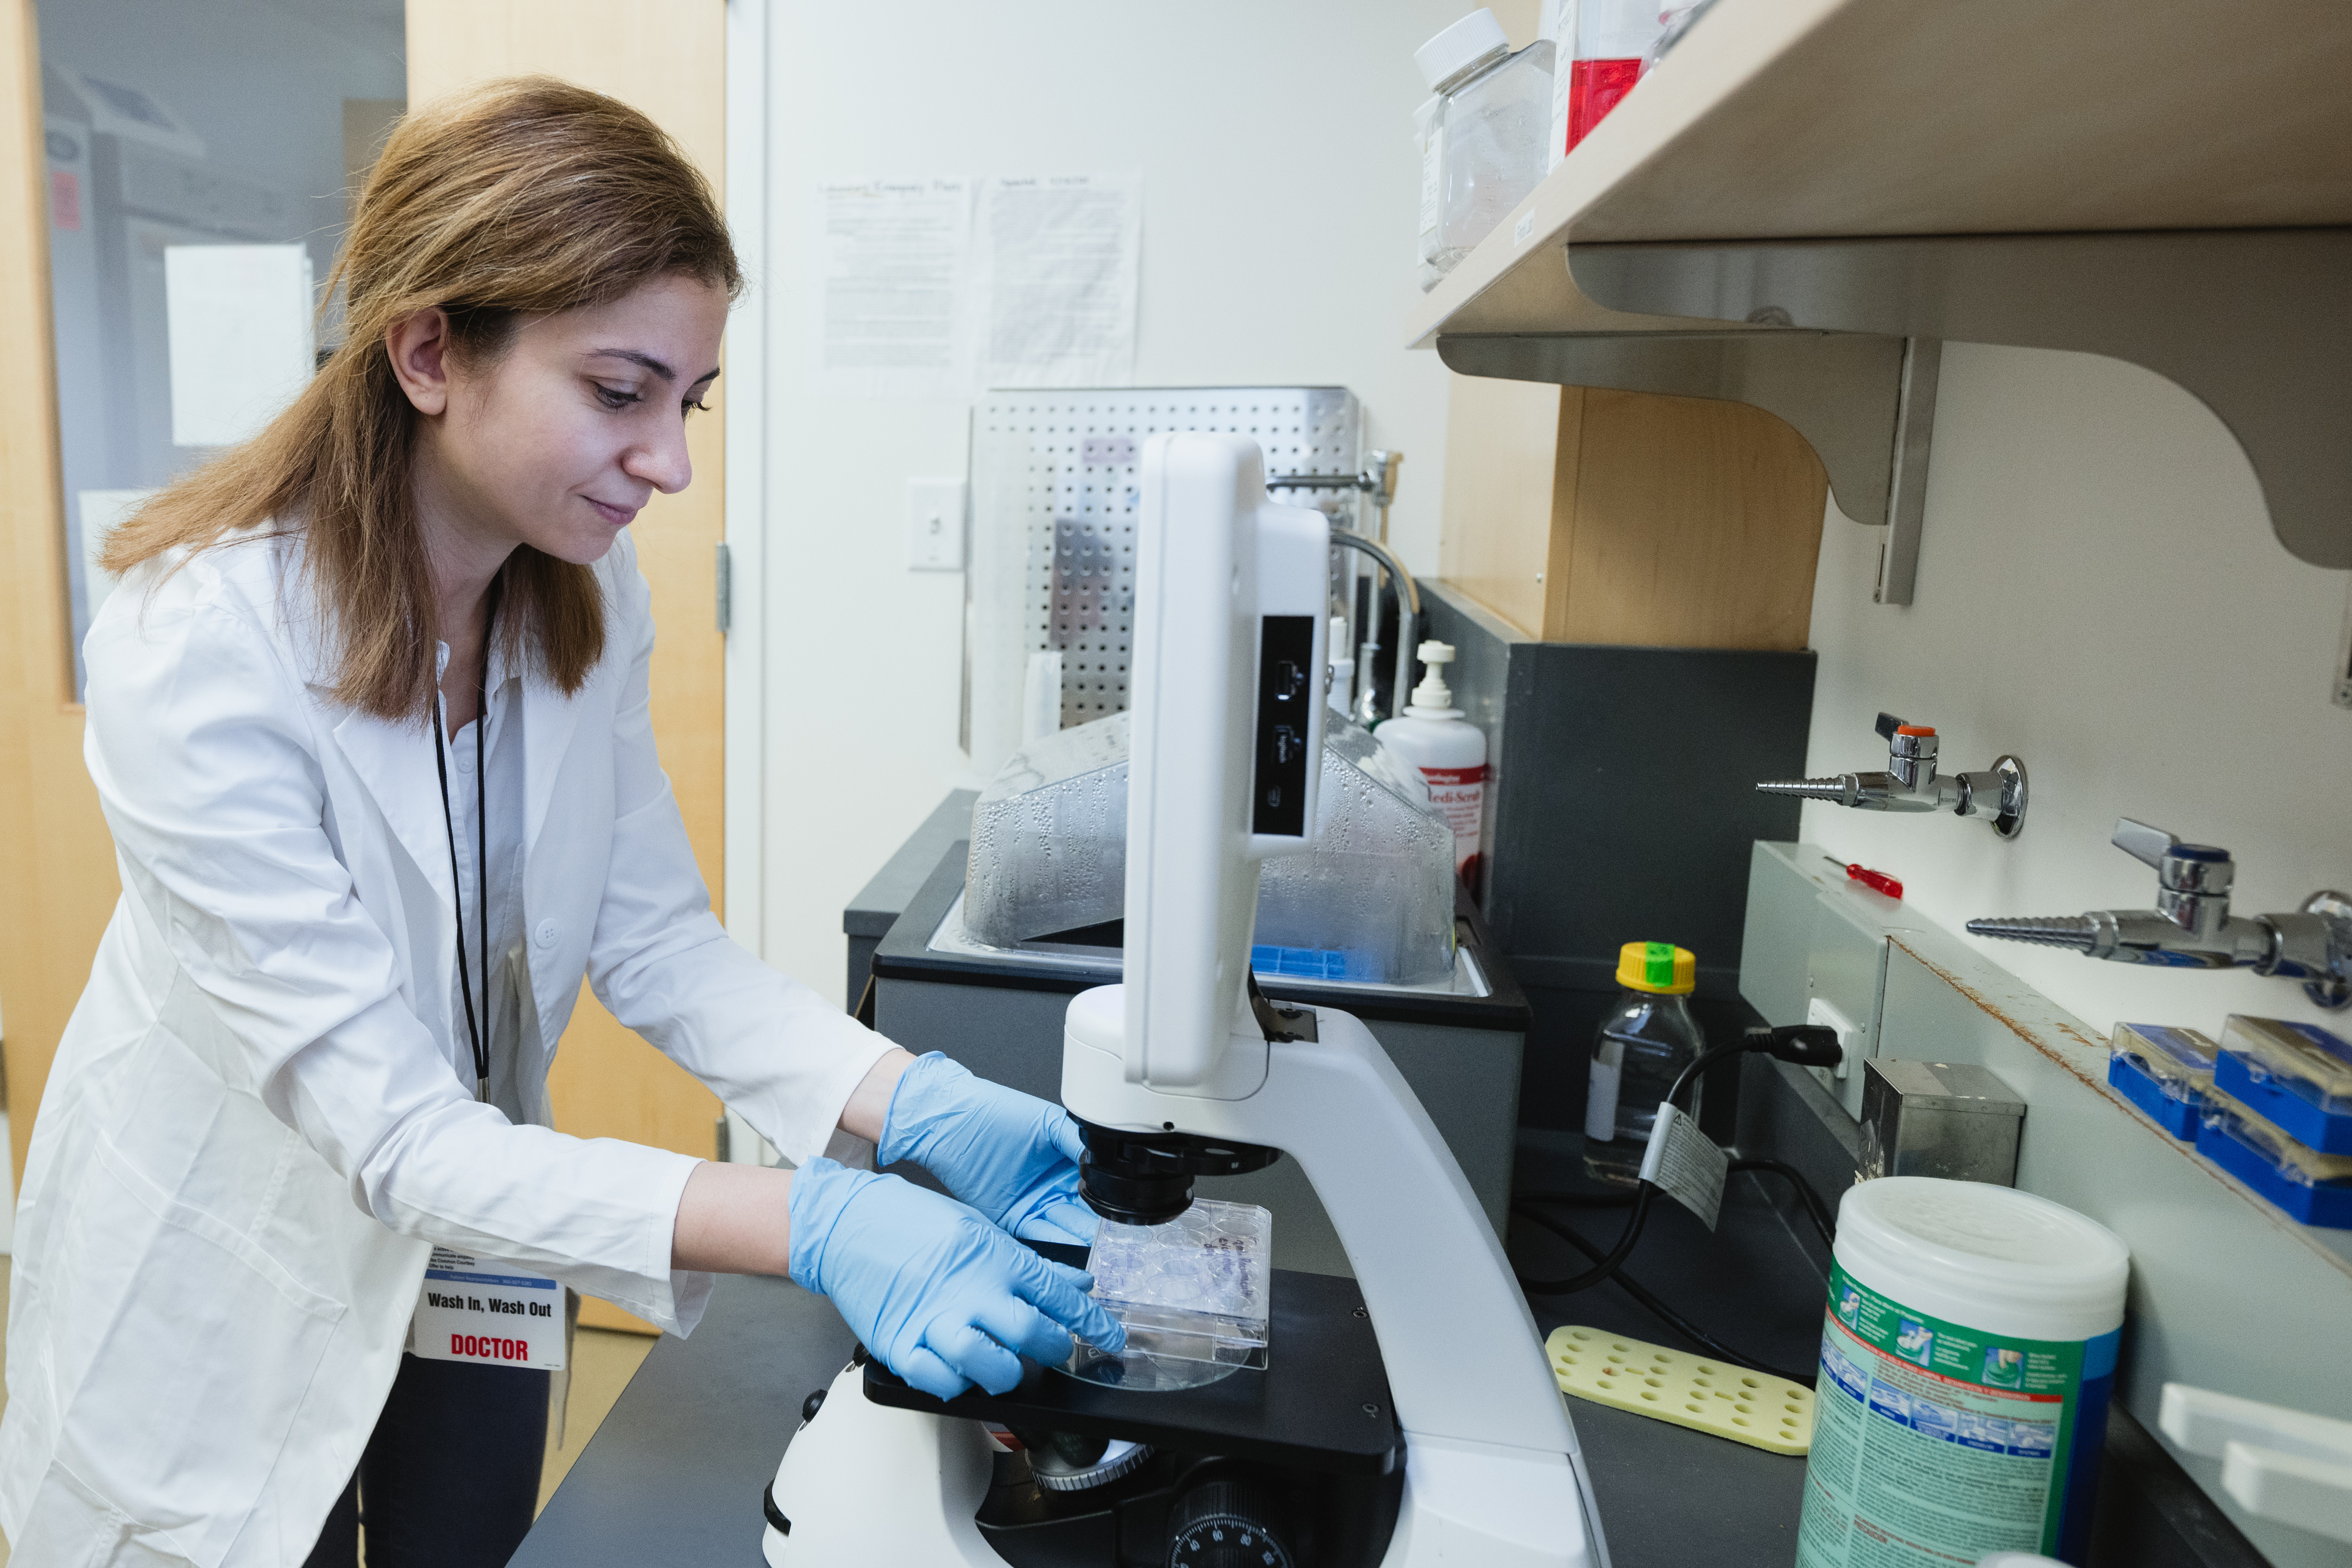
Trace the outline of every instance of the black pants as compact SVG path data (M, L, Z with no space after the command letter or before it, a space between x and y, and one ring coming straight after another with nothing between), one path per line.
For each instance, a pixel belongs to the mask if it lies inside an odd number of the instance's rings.
M334 1506L304 1568L356 1568L358 1527L364 1513L369 1568L502 1568L532 1523L543 1464L550 1374L541 1371L429 1360L404 1354L399 1373L352 1479Z

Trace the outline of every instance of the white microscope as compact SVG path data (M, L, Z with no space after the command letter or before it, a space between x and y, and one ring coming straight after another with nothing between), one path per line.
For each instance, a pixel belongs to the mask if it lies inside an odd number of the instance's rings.
M1502 1248L1432 1121L1370 1031L1349 1013L1276 1007L1258 994L1248 969L1261 862L1311 841L1322 741L1328 526L1322 513L1269 503L1256 443L1233 434L1155 435L1145 447L1135 562L1124 983L1080 993L1066 1012L1062 1098L1085 1132L1084 1195L1109 1220L1151 1225L1183 1214L1195 1176L1257 1168L1282 1154L1299 1161L1347 1250L1355 1281L1275 1270L1266 1364L1180 1392L1108 1386L1041 1368L1004 1396L973 1390L945 1403L909 1389L860 1354L795 1436L773 1482L764 1553L772 1568L845 1563L1299 1568L1607 1568L1606 1549L1571 1424Z

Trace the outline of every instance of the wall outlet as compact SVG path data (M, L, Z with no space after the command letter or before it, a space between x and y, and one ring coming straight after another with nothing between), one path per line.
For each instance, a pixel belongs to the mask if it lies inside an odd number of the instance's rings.
M1862 1043L1863 1030L1832 1003L1819 996L1809 998L1806 1024L1828 1027L1836 1034L1842 1055L1834 1070L1817 1068L1809 1069L1826 1087L1832 1087L1853 1076Z
M967 485L962 479L909 479L907 483L907 548L909 570L961 571L965 564Z

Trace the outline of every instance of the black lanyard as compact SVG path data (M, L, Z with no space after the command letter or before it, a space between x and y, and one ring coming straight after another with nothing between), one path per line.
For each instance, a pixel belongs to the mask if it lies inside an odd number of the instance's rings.
M485 740L488 721L487 670L503 579L494 579L488 592L478 678L477 750L477 917L482 1004L478 1022L472 982L467 961L462 895L443 736L445 708L436 679L436 710L431 723L436 747L436 758L450 855L456 919L456 951L466 1020L478 1082L478 1100L488 1103L489 973L488 956L486 761Z

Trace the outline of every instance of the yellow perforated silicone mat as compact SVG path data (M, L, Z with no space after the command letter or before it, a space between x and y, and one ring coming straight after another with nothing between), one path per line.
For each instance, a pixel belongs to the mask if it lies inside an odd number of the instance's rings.
M1569 1325L1552 1332L1545 1345L1559 1389L1578 1397L1717 1436L1776 1453L1800 1456L1809 1451L1814 1418L1814 1393L1799 1385L1754 1370L1582 1326Z

